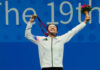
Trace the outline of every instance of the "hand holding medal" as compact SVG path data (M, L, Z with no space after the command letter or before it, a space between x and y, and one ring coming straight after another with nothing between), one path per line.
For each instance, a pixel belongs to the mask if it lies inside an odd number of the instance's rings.
M37 16L38 15L32 15L30 20L31 24L35 19Z

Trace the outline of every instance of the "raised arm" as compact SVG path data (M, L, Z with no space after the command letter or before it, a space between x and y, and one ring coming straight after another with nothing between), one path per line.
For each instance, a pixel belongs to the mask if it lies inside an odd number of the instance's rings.
M86 26L86 23L90 20L90 16L86 16L85 19L85 21L81 23L74 28L68 32L61 36L62 41L65 43L69 41L70 41L71 38L75 35Z
M29 20L29 24L28 22L26 28L25 33L25 37L31 41L32 42L36 44L38 44L38 36L36 36L31 33L31 29L33 24L33 22L35 18L31 17L30 22Z

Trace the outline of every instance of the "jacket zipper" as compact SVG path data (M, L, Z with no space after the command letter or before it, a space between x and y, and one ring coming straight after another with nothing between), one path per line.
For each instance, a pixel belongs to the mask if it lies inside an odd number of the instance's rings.
M52 68L53 66L53 38L51 38L51 58Z

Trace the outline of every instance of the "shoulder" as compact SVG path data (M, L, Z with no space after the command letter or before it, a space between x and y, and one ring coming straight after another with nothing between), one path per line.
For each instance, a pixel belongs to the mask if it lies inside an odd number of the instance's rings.
M56 36L57 39L61 39L62 37L62 35L60 35Z
M37 40L39 41L45 39L47 37L43 36L37 36Z

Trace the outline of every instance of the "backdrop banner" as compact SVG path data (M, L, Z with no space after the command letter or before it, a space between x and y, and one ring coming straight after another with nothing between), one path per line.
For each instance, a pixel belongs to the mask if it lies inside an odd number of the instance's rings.
M81 6L87 4L91 6L92 8L89 14L91 18L90 22L88 23L87 24L85 28L83 29L76 35L67 43L65 44L64 49L64 58L63 60L64 70L100 70L100 1L98 0L0 0L0 70L41 70L40 63L39 59L38 46L31 42L27 39L25 37L25 30L27 23L28 23L31 16L32 15L38 15L38 16L45 25L52 24L52 23L57 25L58 27L58 36L66 33L73 28L85 20L85 15L81 13ZM43 32L41 30L38 19L36 18L33 24L32 30L32 34L40 36L44 36Z

